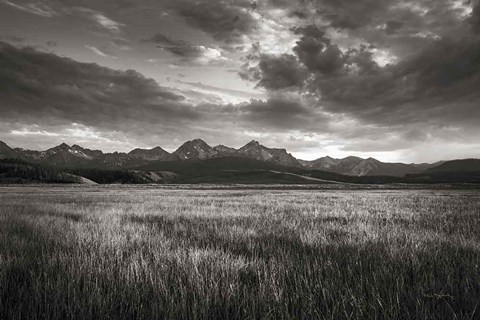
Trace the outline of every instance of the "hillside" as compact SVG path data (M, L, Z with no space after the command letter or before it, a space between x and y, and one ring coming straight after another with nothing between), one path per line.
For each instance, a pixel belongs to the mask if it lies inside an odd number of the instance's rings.
M428 169L423 173L416 175L407 175L406 178L408 182L419 183L419 182L424 183L480 183L480 159L464 159L462 160L456 160L444 162L437 166Z
M451 173L458 172L456 173L463 172L480 173L480 159L464 159L460 160L447 161L435 167L428 169L424 172L430 174L437 173Z
M327 156L311 161L303 161L302 163L305 168L315 170L319 170L337 173L339 174L353 176L389 176L402 177L407 174L418 174L424 171L428 166L422 165L398 163L385 163L372 158L362 159L364 158L350 156L342 159L336 159Z
M0 183L4 184L7 183L83 183L81 184L89 183L89 181L78 176L53 168L48 168L37 165L33 165L16 159L2 159L0 162Z

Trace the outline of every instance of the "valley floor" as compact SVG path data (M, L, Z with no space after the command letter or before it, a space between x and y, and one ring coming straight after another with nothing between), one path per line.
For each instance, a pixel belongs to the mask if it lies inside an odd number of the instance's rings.
M254 189L244 186L123 186L37 185L34 186L0 186L0 319L342 319L480 319L480 190L453 190L438 185L435 190L401 190L401 186L379 188L330 186L312 187L258 186Z

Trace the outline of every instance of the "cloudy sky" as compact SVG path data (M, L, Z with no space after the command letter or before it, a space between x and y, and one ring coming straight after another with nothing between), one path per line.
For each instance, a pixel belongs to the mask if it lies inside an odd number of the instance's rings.
M211 145L223 144L238 148L254 138L266 146L286 148L299 158L312 159L327 155L338 157L355 155L387 161L421 162L480 156L480 3L475 0L116 0L0 0L0 139L15 147L45 149L64 142L107 151L127 151L135 147L151 147L159 145L171 151L187 140L201 138Z

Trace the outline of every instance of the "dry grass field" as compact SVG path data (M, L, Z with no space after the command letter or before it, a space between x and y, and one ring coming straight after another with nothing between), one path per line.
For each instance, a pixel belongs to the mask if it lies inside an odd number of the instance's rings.
M427 190L198 190L145 187L31 187L0 187L0 319L473 319L480 319L480 191Z

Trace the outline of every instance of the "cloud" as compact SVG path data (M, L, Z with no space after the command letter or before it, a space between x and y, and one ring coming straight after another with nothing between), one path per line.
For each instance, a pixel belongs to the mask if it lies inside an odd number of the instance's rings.
M144 40L144 42L149 42L154 44L159 48L166 51L179 58L181 63L187 63L205 65L213 63L218 64L226 63L230 60L223 56L221 48L212 48L201 45L194 45L187 41L177 39L161 34L156 34L150 38Z
M116 59L117 57L110 55L94 46L88 45L85 46L85 47L93 52L98 55L104 57L109 58Z
M2 42L0 48L0 63L2 70L0 77L0 96L3 102L1 106L2 119L20 119L27 123L82 123L86 125L106 127L116 131L131 122L133 126L149 123L162 122L169 123L164 119L192 119L197 117L197 112L190 106L183 104L184 97L158 85L154 80L146 78L134 70L116 71L93 64L80 63L73 60L56 56L52 54L40 52L28 47L18 48Z
M252 124L251 130L281 130L292 130L300 128L308 130L313 124L318 125L327 121L322 115L317 114L312 110L305 106L304 102L296 95L281 93L272 94L267 100L252 100L240 109L240 113L245 122Z
M478 2L474 7L472 10L472 11L468 20L471 24L474 31L476 32L480 32L480 2Z
M46 42L46 46L49 48L53 48L58 46L58 43L54 41L50 41L52 40Z
M361 27L368 24L377 16L388 9L390 4L392 3L392 0L358 0L353 2L348 0L326 0L322 2L318 1L319 4L316 12L329 19L332 27L347 29L353 29Z
M3 0L4 3L10 6L23 11L28 12L35 15L50 18L55 16L59 14L46 3L49 3L44 1L26 2L21 3L23 4L18 4L17 1L7 0Z
M385 27L384 29L386 33L390 35L393 34L397 33L403 26L403 22L392 20L385 22Z
M182 40L174 39L170 37L163 34L156 34L150 38L144 40L147 42L152 42L159 48L163 49L177 56L188 58L196 58L202 55L202 53L199 47L191 44L192 43Z
M92 18L100 25L109 30L113 32L120 32L120 27L124 25L122 24L121 24L111 19L100 13L93 13Z
M315 0L311 1L299 0L268 0L263 3L263 8L280 8L288 10L287 16L307 21L321 20L322 23L327 23L332 27L344 29L355 29L368 24L376 17L380 15L389 8L390 4L396 2L393 0L358 0L353 2L349 0Z
M199 82L196 83L187 81L178 81L178 83L182 84L200 91L207 93L211 93L217 95L229 97L231 99L239 100L243 101L247 100L248 101L253 98L260 99L264 98L264 95L262 94L246 91L231 89L227 89L209 85Z
M4 40L4 41L12 43L16 43L20 44L25 42L25 40L24 38L12 35L0 35L0 40Z
M241 76L245 79L259 79L257 86L262 87L268 90L277 90L284 89L297 90L302 87L307 75L305 68L302 67L295 56L290 54L274 55L262 54L260 56L258 66L255 68L250 68L241 72Z
M320 74L315 74L315 80L310 83L310 89L315 90L322 99L325 109L334 112L347 112L366 121L386 125L409 123L438 123L456 123L460 125L471 125L471 117L480 117L480 111L474 106L480 102L480 95L476 87L480 80L480 41L474 40L442 39L433 43L425 49L395 65L382 68L377 67L369 68L369 72L353 72L345 64L336 75L326 78ZM451 109L455 109L455 114L451 114Z
M257 81L258 85L272 91L289 88L294 88L314 100L314 105L321 110L334 114L346 114L367 123L383 126L393 126L409 123L420 125L440 125L449 123L472 126L471 116L480 117L480 110L474 106L480 102L480 95L476 87L480 80L480 39L472 32L466 32L462 38L444 36L436 40L428 39L423 47L393 64L385 63L379 64L379 51L374 45L362 44L356 48L341 48L335 43L326 29L313 25L308 25L294 29L299 38L292 50L296 56L286 55L271 55L253 54L250 60L259 59L258 68L247 67L241 75L245 79ZM449 114L454 105L456 110L454 116ZM396 30L404 27L398 23Z
M387 51L393 56L404 58L431 42L444 36L454 36L462 33L466 13L470 12L471 2L459 0L404 0L400 1L392 0L361 0L352 2L348 0L316 0L312 1L294 0L271 0L262 2L262 12L274 12L278 11L287 12L284 19L280 23L289 23L288 13L303 12L299 15L294 15L296 20L295 28L302 27L310 24L314 24L327 33L333 44L338 46L342 51L351 47L358 47L361 43L372 44L380 50Z
M115 21L100 11L89 8L77 6L78 7L71 7L60 1L47 1L43 0L22 2L20 5L17 0L2 0L3 2L11 7L42 17L51 18L56 16L69 15L79 12L85 15L90 20L99 26L113 33L121 33L121 28L125 26L124 24Z
M127 51L131 50L133 48L130 46L130 42L128 40L120 38L116 38L111 41L111 42L114 46L122 50Z
M97 24L99 26L108 31L113 33L117 33L117 34L121 32L121 28L125 26L125 24L120 23L111 19L101 12L93 9L82 7L76 7L72 9L66 8L63 10L66 12L79 12L83 14L90 20Z
M209 34L216 40L228 43L242 43L244 34L249 34L256 28L257 24L256 18L252 17L251 12L254 8L252 1L242 0L203 0L193 1L179 0L171 3L170 7L175 13L184 18L188 24Z
M311 25L306 27L297 29L295 33L301 35L301 39L297 41L296 45L293 49L299 59L309 70L326 74L332 74L340 70L345 65L345 57L338 47L337 45L331 44L330 39L326 36L324 32L315 26Z

